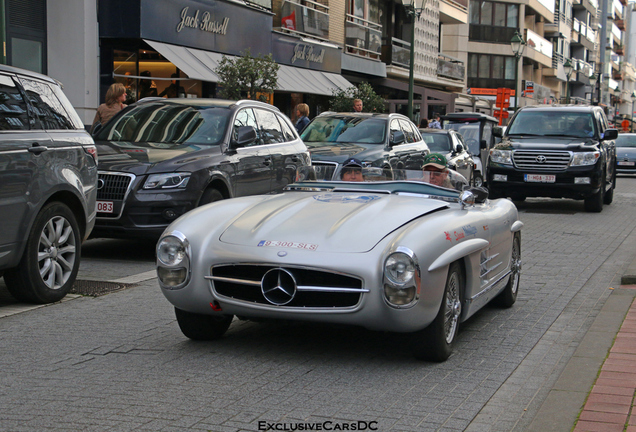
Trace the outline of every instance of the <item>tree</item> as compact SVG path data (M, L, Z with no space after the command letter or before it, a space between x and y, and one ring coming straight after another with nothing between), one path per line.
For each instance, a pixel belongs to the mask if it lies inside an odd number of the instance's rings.
M259 99L263 101L267 100L266 94L272 94L277 85L277 74L280 66L274 61L272 55L253 57L248 49L240 54L241 56L231 60L224 55L215 71L219 78L220 96L227 99L236 100L246 97L250 99Z
M333 97L330 101L330 110L338 112L349 112L353 111L353 99L361 99L363 103L363 112L376 112L381 113L386 112L386 107L384 103L384 99L380 96L376 94L374 90L370 84L366 82L362 82L357 87L353 86L346 89L334 91Z

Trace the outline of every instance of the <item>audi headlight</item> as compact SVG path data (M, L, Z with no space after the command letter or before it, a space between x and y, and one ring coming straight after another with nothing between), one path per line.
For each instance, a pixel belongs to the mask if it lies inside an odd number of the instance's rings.
M492 149L490 153L490 157L492 162L502 164L508 165L512 165L512 151L508 150L500 150Z
M414 302L417 298L419 291L420 280L419 275L419 268L412 252L408 251L399 251L393 253L387 257L384 266L384 295L389 304L396 306L404 306L409 305Z
M143 189L183 189L187 186L191 173L166 173L162 174L153 174L148 177L143 186Z
M178 232L174 232L160 239L157 245L156 251L157 259L157 272L160 283L163 287L171 289L179 288L185 285L189 279L190 271L190 249L189 244L184 235Z
M588 152L574 153L572 161L570 166L586 166L595 165L597 161L600 157L600 152L596 151L592 152Z

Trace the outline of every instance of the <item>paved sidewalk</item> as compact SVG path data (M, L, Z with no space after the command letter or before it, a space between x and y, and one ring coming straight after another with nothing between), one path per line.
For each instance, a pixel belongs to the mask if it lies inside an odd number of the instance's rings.
M574 428L574 432L636 432L636 410L634 410L636 389L636 302L632 302L621 327L617 334L612 347L600 370L598 377L588 397L585 405ZM620 289L629 289L636 290L636 285L622 285Z

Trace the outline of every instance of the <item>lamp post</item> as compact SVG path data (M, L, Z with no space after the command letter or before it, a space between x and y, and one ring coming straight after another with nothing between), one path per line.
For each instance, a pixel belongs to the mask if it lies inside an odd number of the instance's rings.
M630 127L632 134L634 131L634 102L636 102L636 91L633 91L632 95L631 93L632 105L631 116L630 116L632 121L631 124L631 129Z
M526 43L521 36L517 30L511 40L511 48L513 53L515 57L515 72L514 89L515 97L514 112L516 112L518 105L518 98L521 92L517 92L518 78L518 65L520 57L522 56L526 45Z
M598 80L598 74L592 73L589 77L589 81L591 88L591 101L592 105L595 105L594 99L596 91L596 84Z
M416 17L418 20L424 10L424 6L427 0L402 0L406 13L410 18L411 16L413 22L412 27L410 52L409 75L409 82L408 99L407 114L410 120L414 121L413 104L414 82L414 64L415 32ZM419 2L419 8L417 5Z
M566 104L570 104L570 88L569 83L573 68L569 58L565 61L563 68L567 78L566 83Z

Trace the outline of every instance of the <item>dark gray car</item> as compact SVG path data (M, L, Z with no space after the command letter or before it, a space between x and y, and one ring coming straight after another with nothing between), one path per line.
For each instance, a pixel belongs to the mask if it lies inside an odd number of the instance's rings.
M295 180L297 167L310 164L309 154L289 119L274 106L252 100L230 101L215 99L171 99L155 98L139 102L123 110L94 135L99 155L99 186L97 202L97 220L93 235L97 237L129 238L134 237L157 239L168 225L180 216L199 206L226 198L278 192Z
M616 140L616 156L617 164L616 169L617 173L626 174L636 174L636 134L632 133L621 133Z
M11 294L19 300L38 303L47 303L61 300L71 288L79 268L81 243L90 233L95 222L97 171L97 155L94 143L74 109L63 93L60 84L44 75L0 65L0 218L2 225L0 232L0 271Z

